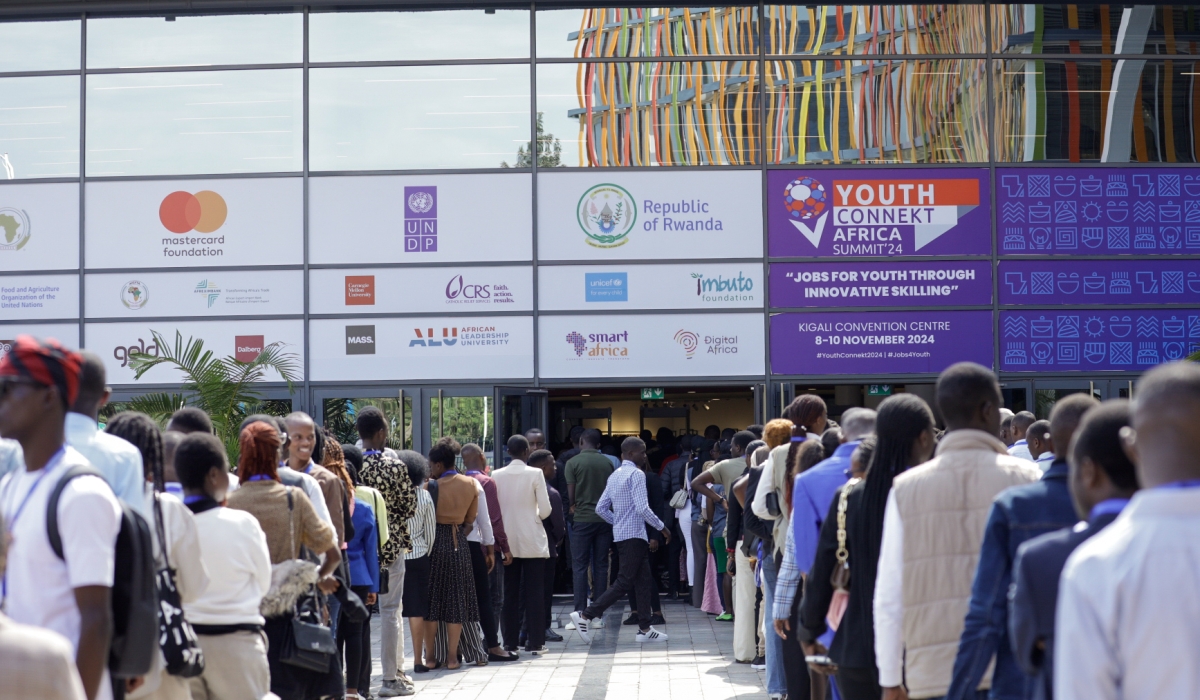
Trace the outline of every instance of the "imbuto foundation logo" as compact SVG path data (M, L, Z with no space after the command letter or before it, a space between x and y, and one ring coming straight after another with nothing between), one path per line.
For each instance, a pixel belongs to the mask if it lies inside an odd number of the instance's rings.
M222 196L214 191L205 190L194 194L184 191L172 192L163 199L159 208L159 219L163 226L176 236L162 239L164 257L217 257L223 254L224 236L189 236L188 233L212 234L223 226L228 216L228 207Z
M625 244L636 222L638 204L629 192L618 185L606 183L594 186L586 191L577 204L577 221L587 236L587 244L601 248L613 248Z

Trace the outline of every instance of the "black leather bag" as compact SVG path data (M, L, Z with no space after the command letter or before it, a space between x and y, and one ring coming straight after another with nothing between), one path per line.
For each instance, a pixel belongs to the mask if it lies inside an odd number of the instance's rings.
M282 663L316 672L325 673L329 671L332 660L336 657L337 647L330 628L321 623L319 611L319 598L315 591L297 603L296 611L291 623L286 629L281 645L280 659Z
M163 565L155 572L159 605L158 615L159 623L159 642L164 656L166 670L169 674L185 678L200 676L205 668L205 659L192 627L185 617L175 578L175 571L170 563L159 496L154 494L155 519L160 548L163 556Z

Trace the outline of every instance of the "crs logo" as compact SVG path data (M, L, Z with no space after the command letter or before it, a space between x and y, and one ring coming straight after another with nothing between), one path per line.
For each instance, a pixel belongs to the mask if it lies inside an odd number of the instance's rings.
M485 284L465 284L463 275L459 274L451 278L445 289L445 296L448 301L457 301L461 303L468 303L476 301L482 302L491 299L491 285Z
M139 343L135 345L125 346L118 346L114 348L113 353L114 358L120 362L122 368L127 367L130 360L134 354L139 354L150 355L154 357L159 357L159 349L155 343L147 344L143 339L139 338Z
M205 190L194 194L184 191L178 191L168 194L161 202L159 212L160 221L167 230L177 234L182 234L193 230L203 233L213 233L225 223L228 212L225 200L216 192Z
M697 334L691 331L681 329L674 335L674 340L684 348L686 359L692 359L699 345L699 338Z
M420 346L425 347L452 346L458 343L458 333L459 329L456 327L443 327L441 330L441 338L436 340L433 328L427 328L423 336L421 328L413 329L416 337L410 340L409 347Z

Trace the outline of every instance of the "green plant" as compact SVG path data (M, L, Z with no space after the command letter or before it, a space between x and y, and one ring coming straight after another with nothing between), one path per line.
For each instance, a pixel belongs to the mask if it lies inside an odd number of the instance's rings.
M163 424L180 406L191 405L205 411L212 419L217 435L223 443L231 464L235 464L238 454L238 430L243 419L254 413L282 414L290 410L289 402L265 399L257 387L269 371L274 370L284 379L291 394L300 372L300 356L284 350L285 344L277 342L267 345L252 361L244 362L230 356L219 358L210 350L205 349L203 340L190 337L185 341L177 330L174 343L170 344L156 331L151 330L159 354L132 353L129 363L138 380L151 369L161 365L173 366L185 375L182 394L152 393L134 398L128 405L130 409L143 412Z

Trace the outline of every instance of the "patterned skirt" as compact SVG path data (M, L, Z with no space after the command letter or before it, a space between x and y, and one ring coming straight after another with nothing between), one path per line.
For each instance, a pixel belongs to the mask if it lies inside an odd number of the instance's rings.
M479 621L479 615L470 552L460 525L438 524L430 554L429 605L427 620L458 624Z

